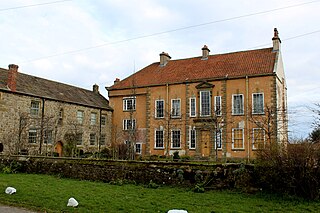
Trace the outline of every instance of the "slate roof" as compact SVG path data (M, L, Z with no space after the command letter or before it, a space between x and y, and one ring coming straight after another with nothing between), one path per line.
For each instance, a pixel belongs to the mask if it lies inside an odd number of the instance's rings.
M18 72L17 76L17 80L16 93L24 94L32 96L44 98L52 100L60 101L69 103L82 105L95 108L99 108L109 110L113 110L109 105L109 101L104 97L100 94L97 94L92 91L69 85L45 79L25 74ZM9 70L0 68L0 90L11 91L7 86L7 82Z
M176 83L190 81L204 80L208 79L221 78L226 76L231 77L238 77L248 75L270 74L273 73L274 67L276 60L276 52L272 51L272 48L266 48L262 49L253 50L213 55L209 55L207 60L201 60L202 57L198 57L176 60L171 60L164 66L160 66L160 62L153 63L107 89L109 90L113 90L131 87L134 83L134 87L139 87L165 84L168 83Z

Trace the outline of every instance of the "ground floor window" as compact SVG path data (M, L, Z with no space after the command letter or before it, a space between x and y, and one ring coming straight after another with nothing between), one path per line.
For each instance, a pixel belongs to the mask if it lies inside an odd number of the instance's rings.
M142 144L140 143L136 143L135 146L135 150L136 154L142 154Z
M244 147L244 130L241 128L233 128L232 131L232 148L235 149L243 149Z
M82 133L78 133L77 135L76 133L76 137L77 145L82 145L83 141L83 134Z
M47 144L52 144L53 140L53 131L51 130L45 130L44 133L44 143Z
M157 130L159 129L155 130L155 148L164 148L164 131L162 130Z
M95 145L96 141L96 134L95 133L91 133L90 136L90 145Z
M253 128L252 137L253 142L252 146L253 144L253 149L263 148L264 147L265 139L265 131L261 128Z
M28 142L31 143L36 143L37 141L37 130L35 129L30 129L28 133Z
M102 134L100 138L100 145L105 145L105 141L106 135L104 134Z
M171 142L172 140L171 148L180 148L181 144L181 134L180 130L172 130L171 133Z
M217 149L222 149L222 129L217 129L216 132L215 141L216 141L215 145Z
M191 149L195 149L196 147L196 132L195 128L190 128L189 136L190 140L189 148Z

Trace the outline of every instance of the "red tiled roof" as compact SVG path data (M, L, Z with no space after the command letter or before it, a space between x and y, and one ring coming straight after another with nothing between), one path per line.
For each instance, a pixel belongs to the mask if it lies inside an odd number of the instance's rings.
M25 74L18 72L17 77L16 92L32 96L44 98L53 100L66 102L76 104L84 105L90 107L99 108L109 110L113 110L109 105L109 101L104 97L100 94L97 94L92 91L69 85L45 79ZM10 91L7 86L7 82L9 70L0 68L0 90Z
M271 47L263 49L244 51L224 54L210 55L207 60L201 60L201 57L176 60L170 60L165 66L161 67L159 62L153 63L134 74L112 86L107 90L120 89L130 87L134 84L136 87L157 85L161 84L183 82L197 80L217 78L225 77L227 75L230 77L234 77L248 75L267 74L273 72L274 66L276 59L276 52L273 52Z

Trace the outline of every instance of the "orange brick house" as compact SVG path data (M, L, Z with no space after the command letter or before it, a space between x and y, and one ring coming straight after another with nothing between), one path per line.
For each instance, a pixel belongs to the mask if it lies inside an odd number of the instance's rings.
M196 157L225 159L230 158L253 158L258 147L273 142L287 145L287 120L286 85L280 47L281 42L276 28L274 28L273 47L269 48L242 51L223 54L209 55L210 49L205 45L202 49L202 56L184 59L172 60L168 53L161 52L159 62L152 63L134 74L121 81L117 78L111 87L107 87L110 105L114 109L113 116L113 142L132 144L136 149L136 153L143 156L158 155L164 155L168 156L178 151L180 155L187 155Z

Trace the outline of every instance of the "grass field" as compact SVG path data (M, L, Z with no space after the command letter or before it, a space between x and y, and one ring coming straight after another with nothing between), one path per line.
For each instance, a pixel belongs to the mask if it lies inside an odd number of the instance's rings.
M141 185L114 185L98 182L81 181L68 179L62 179L54 176L27 174L0 174L0 188L3 193L0 193L0 203L8 205L20 206L42 212L138 212L166 212L170 209L184 209L190 212L262 212L320 212L320 202L309 202L291 198L283 198L260 194L252 195L245 194L227 191L207 191L204 193L194 193L192 190L184 188L175 188L162 186L156 189L148 188ZM66 207L69 197L74 197L79 203L79 208ZM8 195L4 193L5 188L9 186L17 188L17 193L12 195Z

